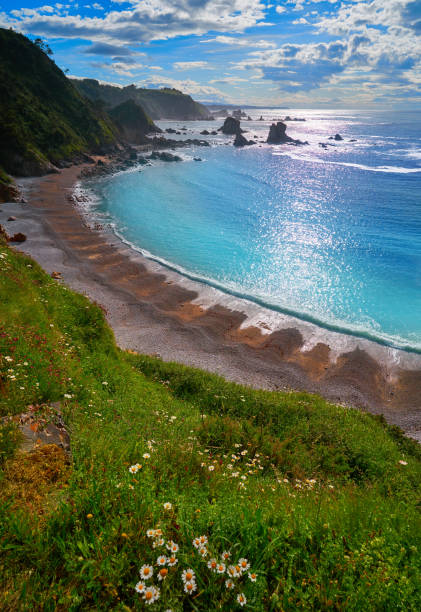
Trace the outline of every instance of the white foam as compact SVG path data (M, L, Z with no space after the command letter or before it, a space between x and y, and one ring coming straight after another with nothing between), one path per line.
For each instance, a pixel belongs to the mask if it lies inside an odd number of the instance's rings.
M276 152L272 152L274 156L286 156L292 159L312 163L316 163L330 165L335 165L354 168L373 172L396 173L402 174L417 173L421 173L421 167L417 168L410 168L394 166L369 166L362 164L347 162L341 162L333 161L311 156L294 154L295 153L283 152Z

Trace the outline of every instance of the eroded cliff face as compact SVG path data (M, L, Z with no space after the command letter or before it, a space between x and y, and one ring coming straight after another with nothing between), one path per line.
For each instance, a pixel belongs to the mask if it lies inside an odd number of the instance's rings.
M111 117L119 128L121 137L126 141L132 144L143 144L148 142L147 135L153 133L159 133L163 131L156 126L150 118L144 111L142 107L132 100L128 100L108 111Z

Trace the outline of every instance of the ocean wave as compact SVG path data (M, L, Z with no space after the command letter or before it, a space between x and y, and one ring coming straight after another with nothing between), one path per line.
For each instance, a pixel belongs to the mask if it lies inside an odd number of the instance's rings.
M384 346L412 353L421 354L421 341L411 342L397 334L396 336L368 329L362 325L348 323L341 321L327 321L308 312L287 308L263 299L258 296L243 292L234 285L225 284L204 275L193 273L182 266L156 255L128 240L114 222L108 225L114 234L126 245L146 258L157 263L170 270L177 273L190 280L216 289L222 293L236 297L245 303L245 312L247 302L261 307L266 310L287 315L327 330L371 341Z
M421 173L421 167L417 168L409 168L397 166L369 166L362 164L347 162L343 162L333 161L311 156L302 155L286 152L274 152L273 156L285 156L295 160L312 163L316 163L330 165L334 165L346 167L350 167L358 169L372 172L395 173L402 174Z

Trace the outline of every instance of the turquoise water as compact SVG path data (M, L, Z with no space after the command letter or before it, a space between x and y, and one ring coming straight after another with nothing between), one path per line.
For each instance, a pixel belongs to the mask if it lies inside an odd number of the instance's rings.
M110 222L117 233L146 254L188 275L273 309L292 314L330 328L371 338L389 345L421 351L421 123L414 112L403 114L333 111L267 111L251 111L268 119L288 115L307 117L306 123L290 123L287 131L291 135L311 142L307 147L274 146L262 145L239 150L224 144L233 140L226 136L208 137L213 146L209 148L182 149L183 163L154 162L152 166L102 179L89 185L96 195L95 214ZM188 127L187 137L195 137L203 129L212 130L223 122L219 119L214 123L160 123L161 127ZM270 121L254 121L241 124L250 131L248 136L266 137ZM324 150L318 145L337 132L345 138ZM193 156L201 156L202 162L193 162Z

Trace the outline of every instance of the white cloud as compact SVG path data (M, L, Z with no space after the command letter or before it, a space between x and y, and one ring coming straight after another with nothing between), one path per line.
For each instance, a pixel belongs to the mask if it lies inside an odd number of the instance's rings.
M263 0L179 0L129 0L130 7L108 12L102 17L84 17L77 15L46 14L41 9L22 9L8 18L3 12L1 22L6 27L11 26L24 32L49 36L69 38L79 38L101 42L138 43L142 41L163 40L183 35L201 35L211 31L224 32L242 32L247 28L257 25L265 18L267 8ZM60 9L71 5L57 4Z
M173 63L173 67L178 70L186 70L198 68L207 68L209 65L207 61L187 61L183 62L177 62Z
M203 97L206 96L210 99L221 100L227 100L227 95L223 92L211 86L199 83L190 79L178 80L169 77L154 75L149 76L149 77L138 82L137 85L144 87L168 87L177 89L193 96L199 96Z
M224 35L220 35L206 40L199 41L202 43L217 43L225 45L234 46L244 47L265 48L272 48L276 46L273 42L265 40L258 40L256 41L251 39L234 37Z

